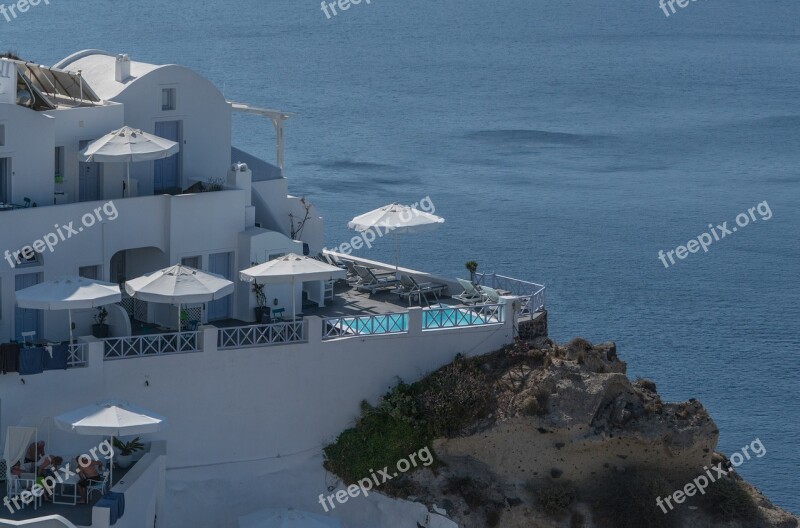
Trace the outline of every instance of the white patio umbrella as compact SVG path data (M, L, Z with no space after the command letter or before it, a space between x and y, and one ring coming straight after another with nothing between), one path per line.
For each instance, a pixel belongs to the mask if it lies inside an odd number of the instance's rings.
M391 230L394 242L396 273L399 267L397 243L397 234L415 233L434 229L446 221L443 218L406 205L397 204L393 203L363 214L352 219L348 224L349 228L361 232L377 229L384 229Z
M82 309L93 308L115 303L121 301L121 293L118 285L80 277L74 276L43 282L16 292L16 298L17 306L21 308L47 310L69 310L70 345L73 341L72 318L71 314L73 309Z
M94 162L126 163L128 196L130 196L130 163L156 160L169 157L179 152L179 144L170 140L126 126L105 135L89 144L85 149L80 152L81 161Z
M239 528L341 528L341 522L337 519L290 508L283 509L266 509L244 516L239 517Z
M125 282L125 291L133 297L145 301L166 304L177 304L178 310L179 332L181 329L181 305L188 303L202 303L220 299L234 292L234 283L219 275L206 272L182 265L175 265Z
M301 282L319 280L324 281L337 279L346 277L346 271L342 269L305 256L290 253L278 258L241 271L240 279L247 282L261 284L292 284L292 319L295 320L296 308L296 302L294 289L296 280Z
M146 434L159 431L166 427L167 423L166 418L150 411L126 402L118 400L109 400L93 404L65 413L54 418L56 425L62 430L74 432L81 435L110 435L112 444L115 437ZM113 449L111 459L111 484L113 487Z

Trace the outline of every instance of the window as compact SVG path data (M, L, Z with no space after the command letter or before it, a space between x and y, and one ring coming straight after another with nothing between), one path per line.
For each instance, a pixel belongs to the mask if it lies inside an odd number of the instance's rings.
M10 252L12 261L14 262L16 268L25 267L37 266L42 264L42 254L35 252L31 246L27 246L17 251Z
M185 257L180 260L182 265L197 269L201 269L201 256L194 256L192 257Z
M0 203L7 203L11 202L11 191L10 186L11 182L10 173L10 158L0 158Z
M64 147L55 147L54 172L54 180L56 184L63 183L64 171Z
M267 260L270 261L277 259L286 255L285 251L284 253L270 254L269 255Z
M95 266L87 266L79 267L78 275L84 278L94 280L100 280L100 266Z
M4 124L0 124L0 146L5 146L5 126Z
M162 111L171 111L176 109L176 88L162 88L162 96L161 107Z

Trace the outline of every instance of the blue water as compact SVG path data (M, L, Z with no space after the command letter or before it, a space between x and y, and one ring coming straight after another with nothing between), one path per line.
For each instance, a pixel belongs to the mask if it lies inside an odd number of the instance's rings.
M759 437L768 453L741 466L739 471L780 505L800 513L797 440L800 435L798 301L800 145L800 3L793 0L713 0L693 2L667 19L654 0L508 0L500 2L404 0L363 2L327 21L317 0L156 1L54 0L0 25L4 44L32 60L49 64L79 48L104 48L147 61L183 63L216 81L230 99L299 112L287 125L287 173L292 193L307 195L325 215L330 248L350 238L346 223L353 216L392 201L416 202L428 194L447 223L436 232L402 237L401 262L438 273L461 274L465 260L476 259L481 268L547 284L551 334L561 341L580 334L594 341L615 340L632 374L652 378L667 400L701 399L721 429L720 448L730 454ZM656 256L693 238L765 200L774 217L757 221L666 270ZM236 119L234 136L241 147L272 160L274 139L269 124L251 116ZM383 241L360 255L391 261L392 243Z

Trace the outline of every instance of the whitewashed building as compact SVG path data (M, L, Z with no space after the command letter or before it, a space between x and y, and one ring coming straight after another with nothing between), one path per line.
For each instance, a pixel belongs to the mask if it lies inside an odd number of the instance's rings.
M138 302L129 298L109 307L110 338L91 338L94 310L74 312L75 336L82 336L70 350L69 368L34 375L0 374L0 443L7 426L33 422L56 449L79 454L88 440L51 429L50 417L107 397L129 400L170 418L170 429L147 438L151 450L113 489L126 495L126 513L114 526L235 526L237 516L268 506L290 506L314 511L326 477L321 467L321 447L353 422L363 399L374 400L400 378L410 382L453 359L456 353L483 354L513 340L519 320L543 317L544 286L495 275L478 278L503 292L500 302L469 308L450 301L421 306L319 282L269 288L268 308L304 307L298 320L254 325L256 300L249 284L238 280L238 271L290 252L315 256L323 251L323 223L314 206L288 194L283 169L283 125L290 114L228 101L207 79L181 66L148 64L94 49L73 54L51 68L0 58L0 343L23 342L24 333L35 343L65 341L70 333L65 312L18 309L14 292L40 282L75 274L117 283L178 263L220 274L237 283L233 296L184 309L198 326L178 333L175 307ZM132 164L128 186L124 164L82 162L78 153L92 141L125 125L178 142L181 152L163 160ZM276 161L273 165L231 146L231 112L261 115L276 134ZM406 526L391 519L404 510L420 516L419 505L399 505L376 496L358 505L332 512L349 526ZM27 507L23 513L38 526L87 526L84 514L55 516ZM401 267L401 272L447 285L454 294L462 290L456 281ZM109 526L108 513L96 507L91 510L91 526ZM19 526L20 517L0 511L0 526ZM394 265L352 259L369 267L394 269ZM309 216L300 231L295 220Z

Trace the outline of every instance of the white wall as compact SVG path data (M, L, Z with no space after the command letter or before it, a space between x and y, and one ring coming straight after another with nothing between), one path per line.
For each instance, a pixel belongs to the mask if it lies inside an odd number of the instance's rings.
M417 332L396 336L351 337L321 342L322 321L314 316L307 319L310 343L220 351L216 350L216 328L204 329L204 352L170 356L101 361L101 344L92 344L89 367L25 377L26 383L21 385L18 374L0 376L2 427L17 423L22 417L54 415L103 398L122 398L169 417L169 429L146 439L166 439L170 453L166 479L175 473L181 483L168 484L170 510L183 511L179 499L192 505L193 515L200 521L192 526L221 526L208 519L235 514L217 500L195 503L199 497L186 490L186 479L210 483L225 481L222 489L233 503L242 493L255 494L267 505L271 497L270 488L244 489L252 484L228 472L258 467L260 472L301 463L307 456L318 452L344 429L352 425L359 412L359 404L364 398L373 402L397 382L398 377L410 383L452 360L459 353L473 355L495 350L512 340L513 322L492 326ZM306 486L304 474L294 474L295 483L284 481L283 486ZM298 497L298 501L314 503L315 497ZM165 525L179 525L174 519Z
M206 181L210 178L225 179L231 158L231 108L217 88L205 78L186 68L174 65L168 65L157 68L132 82L113 100L124 104L124 120L126 125L151 133L155 133L155 122L160 121L174 121L179 120L183 122L183 170L184 182L188 179ZM148 195L153 193L153 163L132 164L131 175L139 180L139 195ZM177 90L177 108L173 111L161 111L161 89L174 86Z
M44 114L15 104L0 104L0 124L5 126L5 144L0 147L0 158L11 158L12 181L11 186L12 203L22 204L23 198L27 197L41 205L53 204L54 195L54 152L55 146L54 135L55 119ZM0 221L5 225L5 216L0 216Z
M179 196L152 196L113 201L118 216L112 221L101 211L104 220L58 243L51 254L46 248L40 266L12 268L3 257L6 250L13 252L55 230L54 224L63 225L74 221L73 228L81 227L81 217L108 202L89 202L0 212L0 222L15 229L0 229L0 343L13 339L15 309L14 288L16 274L42 272L46 281L69 275L76 275L80 266L101 265L104 279L109 277L110 259L120 250L144 248L133 253L128 263L129 278L178 262L181 257L237 250L237 236L244 228L244 214L232 214L244 208L244 190L225 191ZM63 312L42 312L45 336L50 339L66 339L68 335L67 313ZM82 326L89 323L93 310L83 314L77 312L76 319Z

